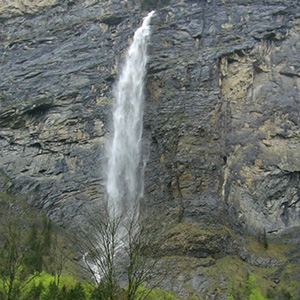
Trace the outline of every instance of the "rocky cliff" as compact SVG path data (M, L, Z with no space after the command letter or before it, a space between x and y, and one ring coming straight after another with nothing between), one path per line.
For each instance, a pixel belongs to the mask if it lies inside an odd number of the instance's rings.
M252 4L248 1L226 1L205 3L195 2L173 5L159 13L155 21L151 50L152 59L148 79L149 98L145 121L152 135L151 156L149 163L149 178L146 182L153 199L181 204L185 218L200 219L207 217L215 219L220 215L229 215L232 225L245 227L251 232L257 232L265 228L269 233L299 225L299 177L300 157L298 153L299 133L299 12L294 1L283 3L274 1Z
M300 225L300 153L298 149L300 145L300 97L300 9L296 0L256 0L227 0L187 1L173 0L158 9L152 20L152 33L149 55L144 122L144 151L149 157L145 177L145 204L169 210L181 221L193 224L213 224L219 228L230 228L237 232L247 232L255 236L265 230L269 235L293 229ZM84 219L83 208L95 204L104 197L105 161L104 143L109 133L114 83L127 46L145 14L139 1L97 0L2 1L0 3L0 50L1 54L0 95L0 167L5 187L1 192L16 192L26 195L30 203L46 212L53 219L63 225L70 226ZM185 249L174 237L173 253L189 254L196 257L238 252L246 260L257 261L236 247L223 229L201 240L190 234L189 239L197 242ZM206 277L191 277L191 285L195 289L205 287Z

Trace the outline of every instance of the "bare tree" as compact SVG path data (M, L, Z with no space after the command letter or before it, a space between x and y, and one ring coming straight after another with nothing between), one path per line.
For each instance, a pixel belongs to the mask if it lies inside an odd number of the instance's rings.
M53 231L51 233L51 241L49 245L48 253L43 258L43 262L44 268L47 273L51 274L54 278L53 284L58 287L60 282L61 276L63 272L68 261L69 261L73 254L71 247L68 246L63 236L57 232Z
M135 300L144 300L151 290L150 285L148 289L140 289L139 287L144 284L151 284L152 287L157 286L161 279L162 271L159 276L155 269L161 258L161 249L165 239L165 231L167 222L162 222L163 218L159 217L153 213L145 215L131 214L122 213L121 215L112 217L106 208L90 216L90 221L88 226L77 231L79 251L84 259L83 266L93 277L96 282L107 288L108 292L105 299L114 300L118 299Z
M117 252L121 245L121 241L118 236L121 225L122 217L110 218L106 207L96 213L86 212L89 219L88 225L77 229L76 237L76 243L83 259L82 266L92 277L98 285L101 281L101 286L106 288L106 298L112 300L119 299L120 288L118 284L117 267L116 258L117 260Z
M3 235L3 244L0 251L0 276L2 283L2 293L1 298L9 300L15 299L19 296L20 288L17 282L20 275L20 269L22 265L24 256L23 251L20 246L21 244L21 234L19 230L11 224L9 224L6 231Z
M0 294L0 298L4 300L13 300L20 299L21 293L28 284L34 279L37 274L30 274L30 270L26 267L26 255L30 247L27 235L26 228L14 223L8 223L2 229L0 234L2 243L0 249L0 281L2 286Z
M127 300L141 300L146 298L153 288L158 286L164 277L165 273L156 268L162 257L162 247L166 239L166 234L168 226L171 222L166 222L166 218L158 215L153 212L148 211L147 214L140 214L138 218L132 218L127 222L124 246L124 250L127 255L127 260L123 261L126 267L127 283L127 287L125 291ZM144 284L148 284L148 289L143 289L139 290L139 287Z

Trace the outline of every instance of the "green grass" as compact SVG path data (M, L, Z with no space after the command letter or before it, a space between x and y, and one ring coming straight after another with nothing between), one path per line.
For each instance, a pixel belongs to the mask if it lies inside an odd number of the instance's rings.
M247 241L246 248L250 251L256 254L265 254L276 257L278 259L282 261L286 261L287 260L286 253L291 248L291 244L281 242L280 240L272 242L268 242L268 249L265 249L265 248L262 241L259 241L253 237L247 237Z
M137 300L140 294L141 295L147 295L147 296L146 300L174 300L178 299L175 297L175 295L168 291L160 289L161 288L155 288L152 290L149 289L142 286L138 288L138 295Z
M4 193L0 192L0 199L12 199L13 197L13 195L9 193Z
M151 290L142 286L140 287L139 288L139 292L142 294L148 294L148 296L144 299L147 300L178 300L178 299L172 292L158 288L155 288ZM195 296L193 296L189 297L182 300L199 300L199 298Z
M30 282L22 292L23 295L26 295L32 288L40 285L41 284L44 288L40 298L41 298L46 294L49 289L50 285L54 282L57 282L57 277L47 273L48 272L42 271L41 273L32 275L29 278ZM74 288L79 281L72 276L67 274L63 275L61 275L58 286L60 289L64 287L68 290ZM85 281L80 281L83 287L86 294L86 295L90 295L91 292L94 286L90 283Z

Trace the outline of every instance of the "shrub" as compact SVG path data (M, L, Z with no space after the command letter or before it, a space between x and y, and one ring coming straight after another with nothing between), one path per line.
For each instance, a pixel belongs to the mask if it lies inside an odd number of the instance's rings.
M249 296L249 300L268 300L268 298L264 297L261 292L256 283L254 276L251 274L249 274L248 277L247 283L246 287L250 294Z
M82 284L79 282L77 282L75 286L67 293L66 298L65 300L81 300L86 299L86 294Z
M24 296L22 300L40 300L41 295L44 290L44 287L42 283L40 282L37 286L34 282L33 284L29 290L29 292Z
M267 236L266 231L264 228L263 235L263 245L266 250L267 250L269 245L268 244Z

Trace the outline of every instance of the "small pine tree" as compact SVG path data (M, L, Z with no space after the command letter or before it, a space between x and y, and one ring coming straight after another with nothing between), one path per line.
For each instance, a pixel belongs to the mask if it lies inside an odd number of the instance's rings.
M264 227L263 238L263 245L266 250L267 250L269 245L268 244L267 236L265 228Z
M283 289L281 292L282 295L284 300L292 300L293 299L292 296L289 291Z
M19 299L21 291L20 283L25 277L22 266L24 261L24 248L26 249L22 239L23 233L21 229L17 227L13 224L9 224L4 228L7 229L3 233L3 243L0 249L0 282L2 282L1 299L6 299L10 300Z
M42 237L42 241L41 243L43 255L49 255L51 246L52 236L52 227L51 220L46 218L43 221Z
M33 274L35 272L41 272L42 270L43 262L43 258L41 248L41 243L39 233L37 228L35 224L33 224L30 229L27 240L28 248L24 258L24 262L28 271L29 274Z
M41 295L44 289L44 287L42 283L38 283L40 284L36 286L35 283L30 289L30 290L27 295L22 298L22 300L40 300Z
M67 300L68 292L67 288L64 284L63 286L59 291L59 295L58 299L65 300Z
M79 282L77 282L75 286L67 293L66 300L82 300L86 299L86 295L83 287L81 283Z
M42 300L58 300L59 298L59 288L56 284L55 282L51 282L48 288L48 289L44 295L43 293Z

